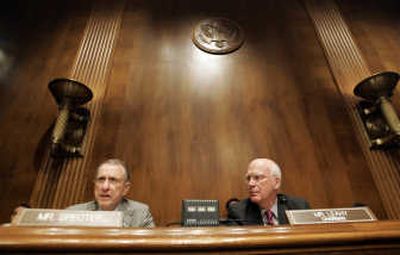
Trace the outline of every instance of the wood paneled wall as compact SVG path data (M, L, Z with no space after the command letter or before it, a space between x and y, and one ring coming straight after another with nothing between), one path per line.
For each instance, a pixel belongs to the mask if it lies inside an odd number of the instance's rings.
M398 172L399 165L398 158L392 156L393 150L381 151L373 150L369 150L369 143L367 135L364 131L363 124L356 109L356 105L359 100L354 97L353 92L354 85L366 77L372 75L368 65L354 39L350 30L341 14L341 13L336 3L330 0L318 1L310 0L306 2L306 7L314 24L326 57L340 93L343 95L343 99L352 120L356 134L368 165L387 213L390 218L400 218L400 211L396 208L400 208L400 199L392 194L400 194L400 176Z
M180 0L158 1L131 0L112 1L122 9L110 7L106 1L38 2L37 6L25 6L22 1L10 6L10 14L0 31L9 38L8 47L1 46L6 53L15 56L11 66L1 77L0 128L0 201L3 208L0 214L1 221L7 221L11 211L20 201L31 201L34 205L61 208L75 202L85 201L92 198L91 178L97 164L107 157L117 157L126 161L133 173L133 188L128 196L149 204L158 225L179 221L181 200L186 198L217 199L223 204L230 197L246 197L243 175L249 161L257 156L274 158L283 168L283 192L307 198L314 208L351 206L354 202L367 203L381 219L387 215L361 144L356 138L349 112L306 7L303 1L188 1ZM56 77L79 78L95 91L96 77L88 78L87 74L75 72L83 43L90 41L95 48L88 48L94 55L98 46L94 41L105 34L87 38L89 22L102 13L117 22L112 41L105 49L110 52L108 63L100 65L104 92L88 105L94 116L88 136L84 158L57 162L62 166L48 169L43 167L49 159L46 151L49 131L57 113L57 107L47 88L48 81ZM360 2L339 1L339 5L347 23L369 66L399 70L396 58L387 55L388 49L398 52L399 33L386 27L385 32L376 28L376 14L382 25L399 24L393 15L385 15L387 8L376 8L373 14ZM239 51L226 55L210 55L196 48L191 41L192 28L199 20L212 16L230 17L242 25L247 39ZM69 171L79 170L80 174L69 178ZM88 67L99 64L95 57ZM390 43L386 45L381 37L381 32ZM16 19L21 10L24 15Z

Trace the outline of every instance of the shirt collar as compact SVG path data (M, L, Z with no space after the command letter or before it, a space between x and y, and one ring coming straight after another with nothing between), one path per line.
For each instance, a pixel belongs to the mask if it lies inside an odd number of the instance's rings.
M269 209L274 213L275 217L277 217L278 213L278 199L276 198L272 207L272 208ZM262 213L266 213L264 212L268 210L268 208L264 209L262 209L260 208L261 212Z
M276 226L278 222L278 199L276 198L274 203L272 207L269 209L273 212L274 216L274 222ZM260 210L261 214L264 222L265 218L263 215L265 215L265 213L268 209L269 208L265 209L261 209L260 207Z

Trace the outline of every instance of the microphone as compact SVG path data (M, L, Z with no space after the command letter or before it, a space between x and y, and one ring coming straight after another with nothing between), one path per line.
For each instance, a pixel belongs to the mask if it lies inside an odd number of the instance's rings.
M278 197L278 201L280 201L282 203L286 204L287 202L288 201L286 196L281 194L278 194L277 197Z
M366 204L359 202L354 202L352 206L353 207L361 207L368 206Z
M235 197L233 198L231 198L226 201L225 206L226 210L229 211L229 210L232 205L237 203L241 201L237 198Z

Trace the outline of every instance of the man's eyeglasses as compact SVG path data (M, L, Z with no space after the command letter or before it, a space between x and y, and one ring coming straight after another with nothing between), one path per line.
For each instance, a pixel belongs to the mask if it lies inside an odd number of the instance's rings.
M245 177L245 181L248 183L252 181L252 180L256 183L258 183L266 179L267 176L265 175L246 175Z
M99 177L94 180L95 184L99 185L104 184L107 180L109 183L109 184L113 185L117 185L122 183L125 181L122 179L120 179L112 177Z

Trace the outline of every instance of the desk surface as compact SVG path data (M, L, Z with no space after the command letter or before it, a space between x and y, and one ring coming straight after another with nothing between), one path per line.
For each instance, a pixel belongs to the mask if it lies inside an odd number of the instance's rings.
M304 253L335 252L335 254L352 251L351 254L357 251L363 251L362 254L374 254L365 251L382 251L376 254L390 254L397 251L400 255L400 221L378 221L377 222L346 224L325 224L301 226L257 227L210 227L188 228L167 228L163 227L150 229L132 228L101 228L79 227L24 227L6 226L0 227L0 251L32 253L49 252L89 253L100 252L117 252L138 253L142 252L157 253L175 252L218 253L232 252L239 253L291 253L300 254Z

